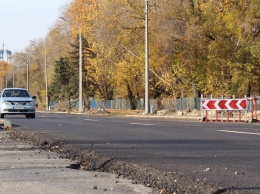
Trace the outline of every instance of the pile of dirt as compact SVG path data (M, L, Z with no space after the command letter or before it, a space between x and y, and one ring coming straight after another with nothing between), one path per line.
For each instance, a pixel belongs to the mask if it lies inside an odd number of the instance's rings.
M109 114L112 112L108 110L107 110L104 108L101 108L97 109L92 109L88 112L91 114L103 114L101 115L105 114Z
M154 114L158 115L159 116L192 116L197 117L201 116L201 111L196 109L192 110L183 110L173 111L163 110L159 110L153 113Z

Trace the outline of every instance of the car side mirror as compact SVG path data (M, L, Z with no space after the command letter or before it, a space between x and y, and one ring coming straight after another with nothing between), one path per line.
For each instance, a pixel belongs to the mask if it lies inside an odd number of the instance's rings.
M32 99L36 99L37 97L36 96L32 96Z

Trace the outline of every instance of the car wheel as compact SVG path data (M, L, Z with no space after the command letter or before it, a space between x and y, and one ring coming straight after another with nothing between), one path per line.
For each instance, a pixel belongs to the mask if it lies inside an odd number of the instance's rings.
M1 116L0 117L3 118L4 118L4 114L0 114Z
M35 118L35 114L31 114L31 118Z

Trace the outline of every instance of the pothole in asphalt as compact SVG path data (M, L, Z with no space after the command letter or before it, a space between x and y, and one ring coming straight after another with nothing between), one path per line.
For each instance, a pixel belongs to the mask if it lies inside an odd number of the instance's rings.
M80 168L80 164L71 164L70 166L66 166L66 168L74 169L79 170Z

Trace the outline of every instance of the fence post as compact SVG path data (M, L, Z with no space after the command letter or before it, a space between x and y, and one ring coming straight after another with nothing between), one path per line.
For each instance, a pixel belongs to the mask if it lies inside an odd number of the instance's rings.
M216 120L214 121L218 122L218 110L215 111L216 116ZM218 98L217 95L216 98Z
M255 97L251 96L251 104L252 118L252 122L254 118L254 98Z
M213 118L212 112L210 109L210 121L212 122L213 121L212 116ZM210 96L211 100L213 97L212 93Z
M257 100L255 96L254 97L255 112L255 117L256 121L258 121L257 108L257 101L255 100Z
M229 110L226 110L227 118L227 122L229 122L229 120L230 114L229 116L230 112ZM227 98L230 99L230 97Z
M203 97L202 93L201 95L200 100L200 104L201 108L200 106L201 112L201 121L204 121L204 113L202 105Z
M223 116L224 118L223 111L224 110L221 110L221 122L224 122ZM221 98L224 99L224 96L222 94Z
M250 99L252 99L252 121L257 121L257 114L256 101L256 97L254 96Z

